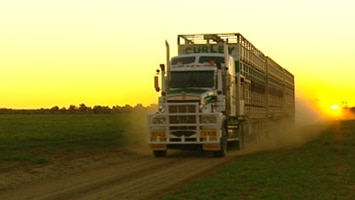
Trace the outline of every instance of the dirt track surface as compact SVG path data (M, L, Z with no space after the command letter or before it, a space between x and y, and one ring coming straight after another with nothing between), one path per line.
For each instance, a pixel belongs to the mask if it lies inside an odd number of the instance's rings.
M167 158L155 158L149 153L115 152L107 153L102 158L88 159L79 163L70 161L61 167L68 169L68 173L62 172L62 175L48 176L42 180L30 181L26 183L10 189L0 191L0 199L104 199L156 199L200 178L236 159L236 156L241 153L232 149L225 158L215 158L211 154L202 152L180 151L169 151ZM85 168L74 170L81 165L90 166ZM8 174L2 177L9 177ZM37 172L40 176L42 172Z

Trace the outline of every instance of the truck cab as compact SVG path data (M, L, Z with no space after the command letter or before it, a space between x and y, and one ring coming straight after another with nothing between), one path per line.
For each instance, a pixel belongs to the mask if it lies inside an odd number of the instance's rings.
M233 86L234 74L235 70L233 57L218 53L198 53L196 54L189 54L173 57L170 62L170 70L166 72L164 68L159 72L166 75L161 77L163 86L159 100L159 109L157 113L148 116L148 121L149 133L148 142L155 156L164 156L168 148L183 149L195 148L212 151L223 156L225 153L224 135L226 134L226 114L231 105L227 105L226 98L230 98L229 92Z

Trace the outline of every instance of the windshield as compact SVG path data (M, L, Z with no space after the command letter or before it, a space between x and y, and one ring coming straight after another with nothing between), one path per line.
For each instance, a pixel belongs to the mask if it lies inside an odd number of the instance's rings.
M219 63L223 64L225 63L225 59L224 57L210 56L201 56L199 59L199 63L209 62L213 60L215 63Z
M177 57L172 59L171 64L173 65L180 64L178 63L183 64L187 64L194 63L196 58L194 56L192 57Z
M186 71L182 72L171 72L171 76L170 85L171 88L178 88L199 87L213 87L214 85L214 71Z

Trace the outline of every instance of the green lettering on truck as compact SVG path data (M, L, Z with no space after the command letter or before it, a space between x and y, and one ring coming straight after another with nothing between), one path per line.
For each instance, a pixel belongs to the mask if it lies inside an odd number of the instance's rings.
M193 49L190 47L186 47L185 49L185 53L188 54L189 54L193 53Z
M216 46L210 45L210 46L210 53L217 53L216 49L215 51L214 48Z
M208 45L200 45L196 46L186 46L184 50L185 54L198 53L224 53L224 46ZM228 54L232 55L233 50L234 52L235 47L228 46Z

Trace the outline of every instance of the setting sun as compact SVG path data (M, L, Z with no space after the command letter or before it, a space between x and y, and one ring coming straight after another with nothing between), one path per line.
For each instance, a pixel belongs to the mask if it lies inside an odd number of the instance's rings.
M326 117L328 119L338 119L342 118L344 113L343 112L343 108L336 104L334 104L330 106L325 109L323 109L323 112L325 116L323 117Z
M331 105L331 109L336 110L337 110L341 107L338 105Z

